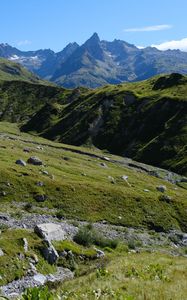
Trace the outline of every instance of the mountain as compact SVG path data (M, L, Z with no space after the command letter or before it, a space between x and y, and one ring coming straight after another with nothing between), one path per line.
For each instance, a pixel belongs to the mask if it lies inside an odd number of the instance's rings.
M50 80L58 84L68 88L72 88L82 86L94 88L108 84L118 84L124 82L133 82L147 79L157 74L177 72L183 74L187 74L187 53L176 50L161 51L155 48L149 47L140 49L133 45L120 40L115 40L110 42L100 39L97 33L94 33L84 44L80 46L76 43L70 43L61 51L57 53L49 49L33 51L23 52L7 44L0 44L0 56L16 62L20 63L36 74L45 79Z

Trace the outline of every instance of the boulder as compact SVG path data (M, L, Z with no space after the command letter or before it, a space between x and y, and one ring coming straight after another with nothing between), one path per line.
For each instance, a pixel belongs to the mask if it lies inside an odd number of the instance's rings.
M44 285L46 281L47 281L46 276L45 276L42 274L39 273L37 274L33 277L34 281L42 285Z
M4 255L4 253L2 249L0 249L0 257Z
M43 163L39 158L35 156L31 156L27 161L29 164L38 165L43 165Z
M64 240L66 235L64 231L61 226L62 225L51 223L43 223L45 224L40 224L35 226L35 229L34 229L36 233L45 239L49 241L56 240Z
M166 186L162 185L156 187L157 191L164 193L167 189Z
M47 240L48 247L44 248L43 250L43 254L44 258L48 261L49 264L55 264L57 260L59 257L59 256L56 250L52 244L48 241Z
M23 238L24 249L25 253L28 252L28 242L26 238Z
M47 198L48 197L44 194L38 194L34 196L34 199L38 202L44 202Z
M16 164L23 166L26 166L26 162L24 160L20 159L18 159L17 161L16 159Z
M103 162L101 162L100 165L101 167L108 168L108 166Z

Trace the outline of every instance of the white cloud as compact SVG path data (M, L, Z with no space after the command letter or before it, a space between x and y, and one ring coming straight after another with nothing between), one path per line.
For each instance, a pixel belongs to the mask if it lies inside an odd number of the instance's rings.
M129 28L123 30L126 32L145 32L158 31L171 29L173 26L168 24L165 24L161 25L156 25L144 27L133 28Z
M147 47L144 46L135 46L139 49L143 49Z
M17 43L18 46L29 45L31 44L31 41L27 40L23 40L18 42Z
M180 40L173 40L169 41L159 44L155 44L151 45L151 47L155 47L160 50L165 50L172 49L170 50L178 49L182 51L183 51L187 52L187 38L184 38Z

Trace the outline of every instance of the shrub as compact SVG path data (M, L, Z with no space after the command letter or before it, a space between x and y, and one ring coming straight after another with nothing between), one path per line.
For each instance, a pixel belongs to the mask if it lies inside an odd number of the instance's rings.
M41 287L39 288L36 287L32 288L28 288L24 293L22 296L21 300L54 300L54 298L53 296L49 291L47 287Z
M74 240L75 242L84 246L89 246L93 245L93 244L103 248L108 247L114 249L116 248L118 244L118 240L113 240L106 238L101 234L97 231L89 224L88 226L84 226L80 228L77 234L75 235Z

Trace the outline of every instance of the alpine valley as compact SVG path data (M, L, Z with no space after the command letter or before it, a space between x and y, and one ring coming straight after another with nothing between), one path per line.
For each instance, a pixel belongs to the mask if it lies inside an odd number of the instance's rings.
M187 108L187 54L180 51L160 51L154 48L141 49L122 41L116 40L112 42L101 41L95 33L86 43L80 46L75 43L69 45L62 51L58 53L48 50L22 52L6 44L0 45L0 259L0 299L39 300L96 300L165 300L186 299L187 291L186 281L187 275L186 261L187 245Z

